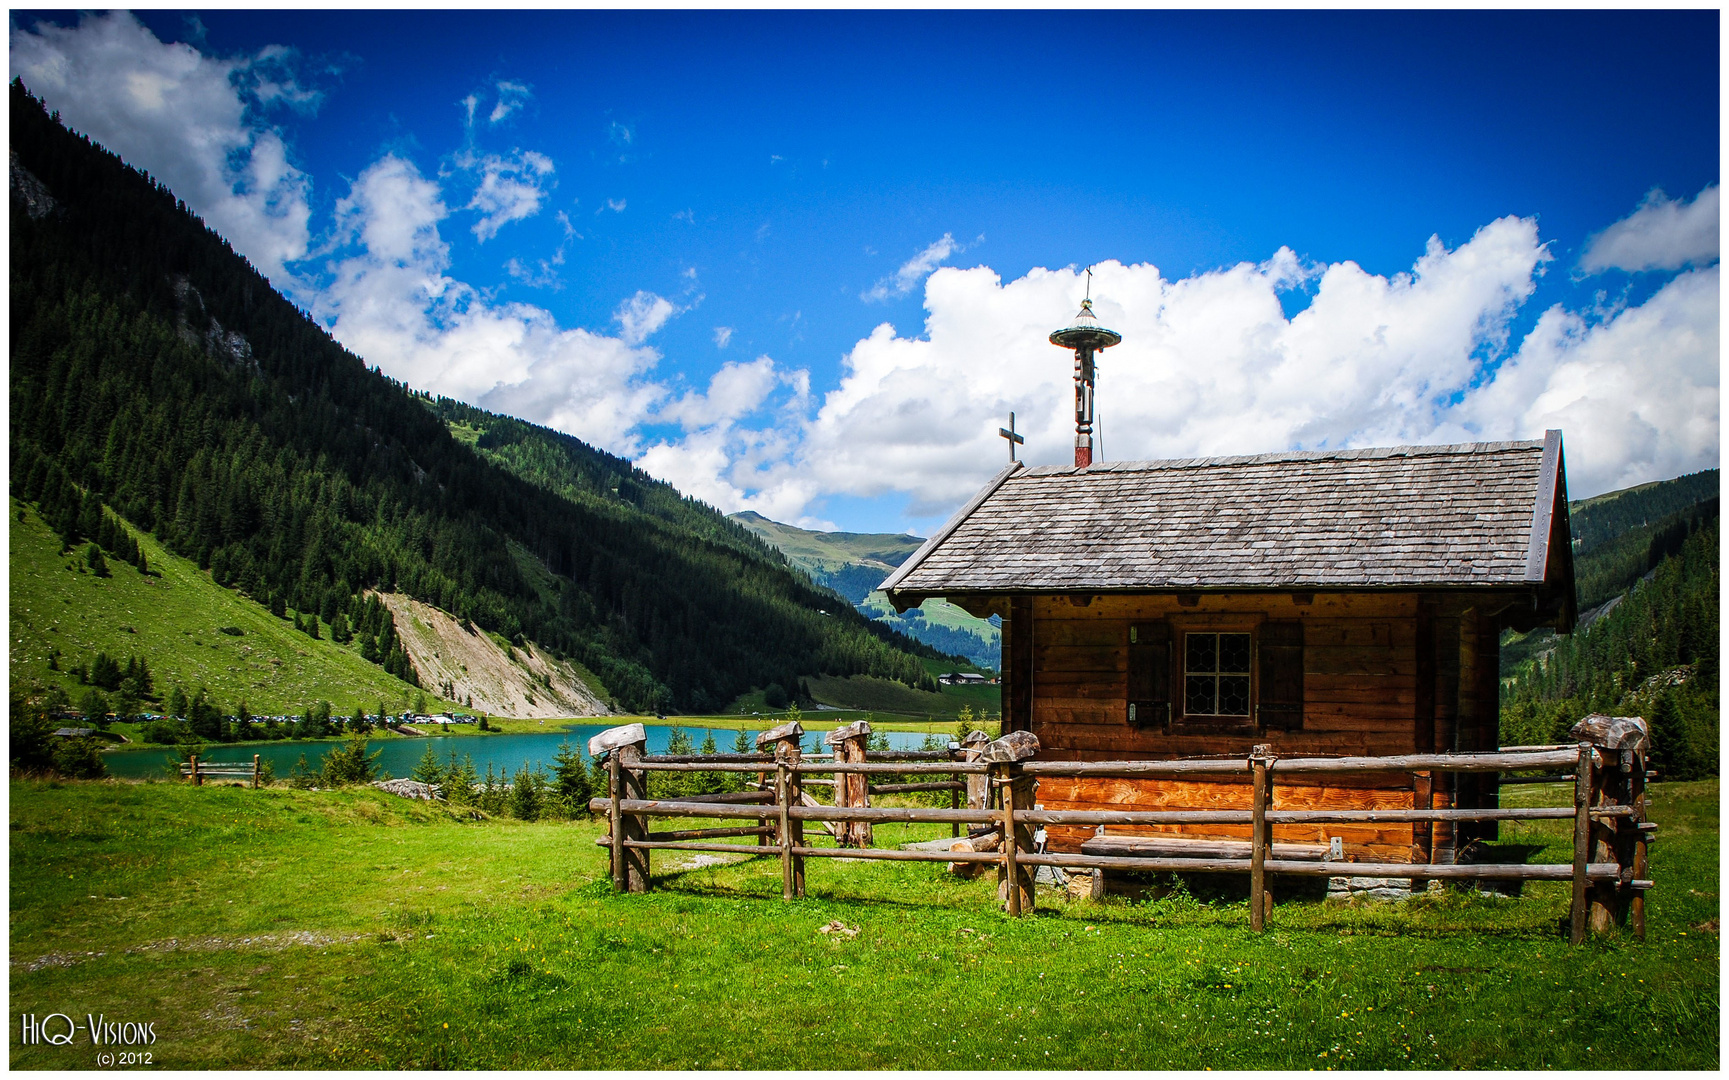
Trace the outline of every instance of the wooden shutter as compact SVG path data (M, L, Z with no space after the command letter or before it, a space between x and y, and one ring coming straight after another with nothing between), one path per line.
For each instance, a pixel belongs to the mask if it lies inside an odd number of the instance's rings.
M1261 624L1258 637L1259 675L1257 722L1261 731L1288 731L1301 730L1303 722L1304 682L1304 641L1303 624L1299 621L1269 621Z
M1171 666L1172 634L1169 622L1161 620L1131 624L1129 628L1128 691L1128 712L1131 725L1143 729L1152 728L1168 730L1171 718Z

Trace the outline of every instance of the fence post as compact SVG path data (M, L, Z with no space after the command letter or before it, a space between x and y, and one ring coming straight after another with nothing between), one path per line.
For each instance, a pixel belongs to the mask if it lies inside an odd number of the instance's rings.
M589 739L588 748L591 757L607 752L611 837L611 870L615 889L622 892L648 892L651 884L649 852L645 849L627 847L626 839L645 840L648 832L646 816L626 815L621 804L628 799L647 799L646 771L628 767L639 762L646 745L646 733L642 724L636 723L608 729Z
M989 775L983 774L965 774L967 807L971 809L984 809L987 805L991 788ZM976 729L968 733L961 747L961 759L966 762L978 762L990 740L984 731ZM954 835L959 836L957 822Z
M1589 890L1589 932L1604 935L1624 921L1631 921L1634 934L1642 939L1644 928L1642 888L1634 885L1645 877L1644 783L1644 752L1649 745L1648 727L1642 718L1591 714L1572 727L1570 734L1592 745L1603 760L1603 769L1593 777L1591 804L1598 807L1614 805L1630 808L1633 816L1591 822L1591 861L1614 861L1620 869L1616 881L1594 883Z
M198 767L199 763L197 754L191 754L190 759L191 773L190 773L193 786L202 786L202 780Z
M1576 766L1574 804L1574 848L1571 909L1570 914L1570 940L1573 945L1583 944L1587 925L1587 867L1591 845L1591 824L1589 814L1592 784L1594 750L1589 743L1579 742L1578 747L1578 761Z
M1434 838L1434 822L1418 822L1413 824L1413 841L1411 851L1411 862L1424 866L1433 862ZM1425 811L1433 809L1434 774L1431 770L1412 773L1413 786L1412 809ZM1425 889L1428 883L1426 879L1413 878L1410 891L1414 894Z
M1649 872L1647 847L1649 832L1646 826L1647 797L1645 793L1647 762L1644 750L1631 750L1633 766L1630 787L1631 804L1634 811L1633 817L1626 820L1634 832L1632 840L1632 877L1637 883L1646 880ZM1644 889L1642 885L1634 885L1629 904L1630 922L1635 935L1641 942L1645 937Z
M1250 907L1251 929L1258 932L1264 929L1271 898L1265 888L1265 863L1270 847L1269 829L1266 818L1269 800L1269 765L1272 757L1270 744L1254 746L1249 761L1252 771L1252 810Z
M1011 917L1033 912L1036 904L1033 874L1017 860L1020 852L1034 850L1032 825L1016 821L1016 811L1031 810L1034 803L1036 780L1023 773L1020 763L1035 756L1039 749L1038 739L1030 731L1014 731L988 744L979 759L992 767L992 779L1001 796L1003 813L1002 858L1000 862L999 892Z
M805 882L804 858L793 854L793 847L803 845L803 822L792 818L790 812L792 806L802 804L802 787L799 773L792 770L802 759L801 743L804 732L799 721L792 721L759 734L756 741L759 751L772 744L775 757L776 777L775 789L778 818L777 840L780 846L783 876L783 899L803 898Z
M872 730L868 721L860 720L832 731L825 737L825 743L834 748L835 762L862 762L866 760L868 740ZM866 807L870 806L868 776L861 773L835 773L834 806L839 807ZM868 822L839 822L838 847L868 848L873 845L872 825Z
M620 765L617 753L608 751L608 768L610 811L610 840L611 870L615 891L626 892L626 880L624 856L624 833L622 805L623 794Z
M252 789L257 790L259 786L260 772L260 755L256 754L253 757L252 780Z

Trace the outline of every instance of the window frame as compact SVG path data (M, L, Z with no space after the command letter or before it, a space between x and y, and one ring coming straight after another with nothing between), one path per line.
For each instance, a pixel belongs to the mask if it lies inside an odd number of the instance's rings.
M1260 693L1259 652L1259 626L1268 617L1260 613L1236 615L1169 615L1173 637L1171 733L1255 734L1258 730L1256 708ZM1249 648L1248 669L1249 690L1247 711L1242 714L1192 714L1187 711L1188 639L1191 634L1220 634L1239 633L1247 635ZM1216 668L1203 674L1218 676Z

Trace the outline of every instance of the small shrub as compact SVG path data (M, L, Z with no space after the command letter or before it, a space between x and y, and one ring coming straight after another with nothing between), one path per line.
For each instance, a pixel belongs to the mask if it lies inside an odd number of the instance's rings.
M51 749L54 768L60 775L74 779L99 779L109 774L101 754L99 742L91 737L58 738Z
M290 787L304 790L316 786L319 781L319 775L310 768L306 755L302 753L287 779L287 783Z

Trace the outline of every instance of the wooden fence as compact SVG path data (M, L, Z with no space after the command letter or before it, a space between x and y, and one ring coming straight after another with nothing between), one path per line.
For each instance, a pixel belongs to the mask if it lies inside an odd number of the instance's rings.
M206 777L229 777L249 779L251 788L259 788L260 770L260 755L253 755L250 765L243 762L200 762L198 755L189 755L189 760L179 766L180 774L188 778L194 786L201 786Z
M829 735L834 754L806 755L801 750L802 727L795 723L761 734L758 745L774 752L751 755L647 755L641 724L612 729L591 740L590 753L606 755L610 792L589 806L609 816L612 878L620 891L645 892L651 887L650 851L670 850L779 855L785 899L804 895L804 859L832 857L903 861L994 863L1011 916L1033 910L1035 868L1045 866L1081 871L1249 872L1252 929L1264 930L1271 905L1267 874L1426 880L1559 880L1572 882L1571 937L1576 944L1625 920L1643 938L1648 843L1655 827L1645 819L1644 723L1635 730L1622 718L1590 717L1576 729L1578 744L1508 748L1494 752L1417 754L1383 757L1279 757L1263 745L1246 757L1092 762L1034 760L1039 741L1027 731L942 752L865 756L856 726ZM1372 863L1275 857L1270 831L1274 825L1569 820L1574 824L1571 864L1502 864ZM1528 773L1573 780L1573 807L1272 810L1274 783L1286 777L1347 774ZM1253 788L1249 810L1043 810L1033 802L1034 785L1043 775L1154 778L1246 777ZM1250 825L1248 854L1106 855L1035 850L1034 828L1046 825L1210 825ZM869 825L878 822L904 822L987 826L1000 836L999 851L881 849L870 846ZM756 790L726 795L649 799L646 775L655 771L756 773ZM953 792L949 807L870 807L867 794L934 790ZM751 821L736 827L650 832L649 819L682 817ZM836 847L812 846L803 837L806 822L824 823L836 836ZM885 774L928 776L929 780L868 787L868 777ZM832 785L835 803L818 803L805 789ZM743 835L757 838L753 845L717 841Z

